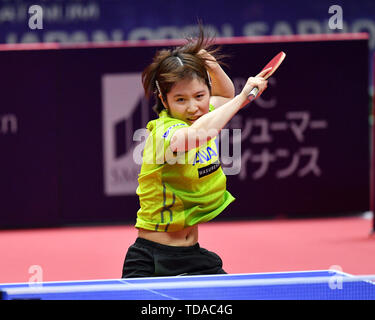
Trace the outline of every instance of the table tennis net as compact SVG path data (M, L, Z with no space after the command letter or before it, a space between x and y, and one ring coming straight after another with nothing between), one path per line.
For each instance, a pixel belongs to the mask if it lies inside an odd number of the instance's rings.
M311 277L244 279L219 280L206 278L194 277L182 281L183 277L169 278L167 282L155 279L157 281L140 281L132 279L122 279L119 284L109 284L105 282L80 285L79 284L62 286L63 285L44 284L25 287L17 287L8 289L6 293L9 298L34 298L39 297L43 299L116 299L139 300L216 300L220 299L229 300L375 300L375 275L349 276L342 274L335 274L331 276L317 277Z

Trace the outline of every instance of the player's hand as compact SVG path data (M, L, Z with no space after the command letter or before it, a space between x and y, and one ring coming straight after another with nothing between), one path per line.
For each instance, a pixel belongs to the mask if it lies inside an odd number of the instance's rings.
M257 96L258 98L267 87L268 83L269 82L262 77L269 72L272 68L269 68L264 70L255 77L249 77L241 93L242 94L247 98L254 87L256 87L260 90Z
M214 57L210 54L204 49L201 49L198 53L198 55L202 56L205 59L207 67L210 69L214 69L215 68L219 65Z

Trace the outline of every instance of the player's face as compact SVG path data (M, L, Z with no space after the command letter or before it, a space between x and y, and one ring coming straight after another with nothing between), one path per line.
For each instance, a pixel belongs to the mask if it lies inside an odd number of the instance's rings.
M167 107L171 116L184 121L191 125L201 116L209 112L209 105L210 95L209 90L205 82L197 77L192 79L184 79L174 84L171 90L167 95Z

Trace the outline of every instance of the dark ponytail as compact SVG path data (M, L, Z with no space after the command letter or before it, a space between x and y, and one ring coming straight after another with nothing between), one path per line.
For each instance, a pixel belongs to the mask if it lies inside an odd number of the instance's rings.
M213 48L214 38L205 36L203 27L199 24L199 33L197 38L188 38L186 44L172 49L163 49L158 51L155 55L152 62L142 73L142 81L146 96L149 98L154 94L156 103L153 109L158 114L165 108L159 96L160 93L167 104L167 94L176 82L183 79L197 77L203 80L207 85L211 93L211 83L209 75L207 71L208 62L207 58L203 57L199 54L200 50L205 49L208 53L214 57L219 64L223 65L222 60L225 56L218 53L220 49L219 47Z

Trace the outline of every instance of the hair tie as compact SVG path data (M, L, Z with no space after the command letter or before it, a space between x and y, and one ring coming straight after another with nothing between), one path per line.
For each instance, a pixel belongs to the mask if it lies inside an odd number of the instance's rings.
M184 65L181 59L177 56L176 57L180 65L183 66Z
M208 80L208 82L211 89L212 86L211 78L208 71L206 69Z
M159 93L160 94L161 94L161 90L159 84L157 80L155 80L155 82L157 89Z

